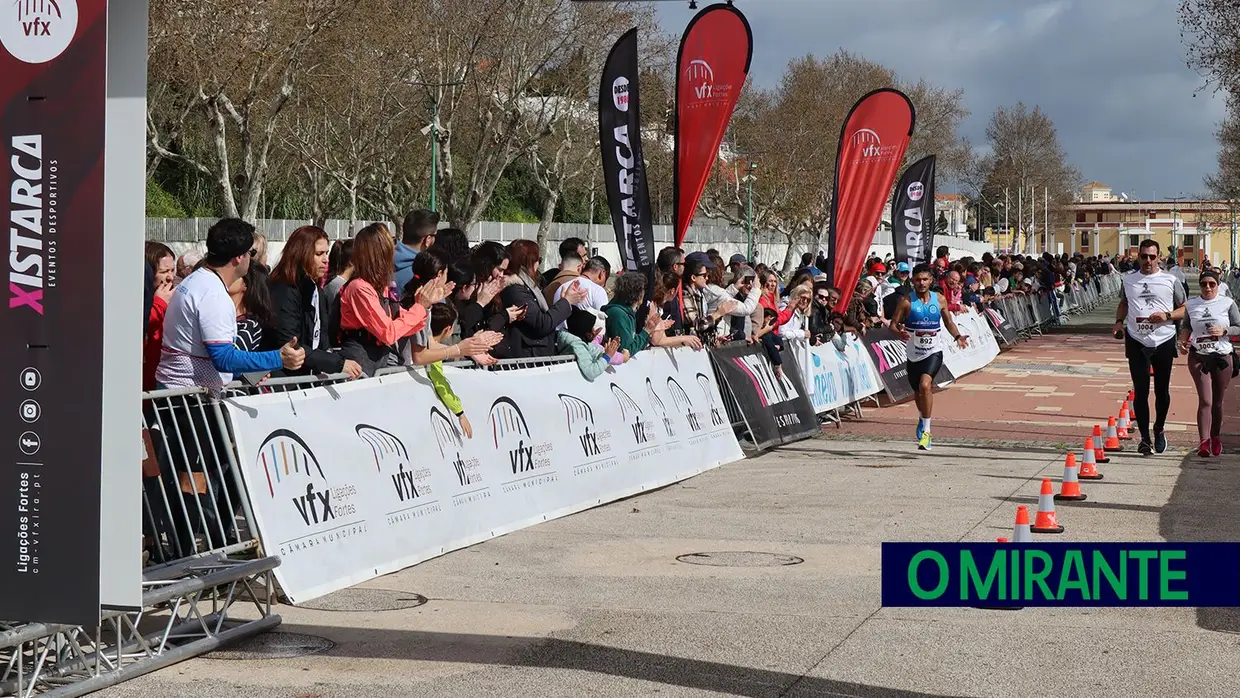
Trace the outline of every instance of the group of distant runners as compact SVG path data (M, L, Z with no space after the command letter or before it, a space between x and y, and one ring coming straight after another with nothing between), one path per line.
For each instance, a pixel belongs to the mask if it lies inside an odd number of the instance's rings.
M1170 379L1174 358L1184 352L1198 397L1197 423L1200 441L1198 457L1217 457L1223 452L1220 438L1223 397L1232 378L1240 371L1240 359L1235 355L1230 337L1240 336L1240 310L1215 271L1207 268L1199 274L1200 294L1190 299L1182 275L1160 268L1161 248L1155 240L1144 240L1138 248L1139 268L1124 274L1113 334L1124 342L1134 393L1131 405L1135 423L1141 438L1137 451L1143 455L1166 452L1167 442L1164 429L1170 404ZM913 293L900 299L889 326L906 342L908 377L919 413L916 435L919 450L932 449L931 424L935 378L943 363L943 329L962 348L968 345L968 337L961 334L950 314L942 311L948 304L943 295L931 289L934 279L930 264L919 265L912 270ZM1151 429L1148 397L1152 378L1154 393L1154 421Z

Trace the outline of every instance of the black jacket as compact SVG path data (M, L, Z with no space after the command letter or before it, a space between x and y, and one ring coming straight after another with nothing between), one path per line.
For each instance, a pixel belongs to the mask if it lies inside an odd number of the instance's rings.
M500 294L502 307L523 306L527 308L525 317L507 326L503 341L495 353L503 358L530 358L556 355L556 327L567 321L574 308L564 298L549 306L549 310L543 311L532 291L526 285L518 283L507 286Z
M342 372L345 358L322 348L330 345L327 329L328 310L324 293L318 293L319 307L318 317L321 334L320 349L309 349L314 337L316 315L313 301L316 285L308 276L302 276L296 286L274 282L269 285L272 303L273 326L263 329L263 350L279 349L294 337L298 337L299 345L306 348L306 358L302 368L293 375L303 375L314 373L337 373Z

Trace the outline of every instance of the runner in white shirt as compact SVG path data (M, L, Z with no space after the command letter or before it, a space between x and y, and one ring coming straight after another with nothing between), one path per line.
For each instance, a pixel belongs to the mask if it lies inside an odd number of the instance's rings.
M1200 274L1200 297L1189 299L1186 306L1187 322L1180 335L1180 349L1188 353L1188 365L1199 399L1197 421L1200 443L1198 453L1200 457L1219 456L1223 452L1220 436L1224 395L1232 377L1232 345L1229 337L1240 336L1240 310L1235 301L1220 294L1222 285L1216 272L1208 269Z
M1169 389L1172 366L1177 355L1175 322L1184 318L1186 297L1183 284L1176 276L1157 268L1161 249L1156 241L1144 240L1139 247L1140 268L1124 275L1114 329L1115 338L1124 340L1135 395L1131 406L1142 438L1137 450L1143 455L1165 452L1167 447L1164 427L1171 401ZM1155 400L1155 416L1151 438L1148 397L1152 366Z

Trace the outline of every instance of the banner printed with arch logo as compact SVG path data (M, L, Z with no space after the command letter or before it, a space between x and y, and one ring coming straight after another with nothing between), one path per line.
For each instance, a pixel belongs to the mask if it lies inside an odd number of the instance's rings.
M395 434L369 424L357 424L354 431L370 448L377 470L381 475L390 479L392 489L388 492L396 494L391 506L397 507L384 513L389 526L408 522L443 511L431 485L433 473L429 467L414 467L405 444Z
M354 501L357 491L355 485L331 483L320 462L304 439L292 430L281 428L271 432L258 447L253 466L262 473L270 499L287 504L297 512L297 517L281 517L281 521L299 521L302 528L276 532L276 548L281 556L288 556L320 544L337 542L349 537L366 534L367 521L358 515L358 509Z
M609 388L621 411L623 421L628 425L633 438L635 449L628 454L630 462L652 455L661 454L663 450L662 445L655 441L656 437L655 424L645 414L641 407L633 397L617 384L612 382Z
M665 431L669 438L674 438L676 433L665 404L662 399L654 389L653 381L650 377L646 377L646 384L647 395L652 405L659 416Z
M489 486L485 484L480 459L476 455L465 455L466 444L455 420L437 405L429 409L429 423L437 445L440 457L443 461L451 463L459 485L463 490L453 495L453 506L459 506L485 500L493 497Z
M278 554L276 543L309 533L290 497L312 479L318 492L321 481L311 462L312 477L293 472L279 484L272 474L274 497L270 494L255 448L277 429L291 429L304 438L334 492L345 476L358 490L355 519L370 519L366 535L295 551L274 573L282 588L298 603L506 533L684 479L743 456L730 424L715 428L707 442L667 458L648 450L636 460L627 459L634 447L629 435L635 413L625 415L607 380L585 382L575 364L539 372L478 375L449 367L445 372L475 426L472 440L459 436L456 417L446 410L430 387L402 374L380 383L364 381L341 387L334 396L324 389L236 398L223 404L233 425L256 527L268 550ZM702 400L682 378L712 372L708 352L687 350L643 352L612 374L646 416L653 415L642 386L648 376L669 410L676 410L671 397L660 388L674 375L695 402ZM413 524L388 525L378 519L399 501L391 474L411 470L394 441L371 441L355 431L358 424L377 425L401 442L416 468L430 468L432 477L415 485L420 495L428 483L433 493L407 503L437 498L444 511ZM536 467L543 452L548 466L511 476L510 454L521 442L532 443ZM587 457L580 441L591 416L601 456ZM582 473L578 466L612 456L618 465ZM590 406L590 414L566 415L565 402L571 407ZM652 424L653 443L667 444L662 428ZM673 414L680 443L692 437ZM461 485L457 464L465 461L467 485ZM555 475L551 484L526 484ZM482 467L472 471L467 465L477 457ZM554 451L539 451L543 441L554 445ZM412 415L413 419L391 420L393 414ZM492 415L501 429L497 434L489 424ZM715 389L711 404L723 405ZM512 483L524 475L535 479ZM484 493L486 502L474 503Z
M529 425L521 409L511 397L502 396L495 399L489 411L489 418L495 449L507 451L513 479L501 484L504 492L508 492L527 487L557 482L557 474L552 468L553 444L549 441L536 442Z
M703 431L702 416L697 410L692 400L681 384L674 377L670 376L667 379L667 385L677 410L684 418L690 430L695 434L699 434ZM702 440L699 438L689 440L689 444L693 445Z
M575 438L586 461L572 467L575 476L607 469L619 464L617 460L612 454L611 429L599 428L596 422L593 407L585 400L574 395L559 393L557 396L563 409L568 430L571 436Z

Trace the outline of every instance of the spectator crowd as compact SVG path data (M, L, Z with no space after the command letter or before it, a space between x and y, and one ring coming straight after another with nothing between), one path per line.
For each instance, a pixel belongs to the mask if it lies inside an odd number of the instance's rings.
M288 238L274 267L268 265L266 240L251 224L235 219L221 219L208 231L204 253L177 255L161 242L146 242L147 292L144 314L143 389L200 388L217 397L235 379L255 385L267 376L371 376L388 367L424 366L440 400L457 417L462 437L472 438L472 426L441 365L465 360L483 368L502 360L573 356L584 378L592 381L651 347L715 347L734 342L761 344L778 373L785 339L837 344L888 323L901 296L911 293L909 264L872 256L846 307L839 305L844 294L826 280L829 261L824 255L803 254L800 266L785 275L736 253L725 260L717 250L691 251L669 246L659 251L653 280L640 273L615 273L607 259L591 254L586 241L572 237L559 244L558 259L547 260L534 240L470 244L465 231L441 227L436 212L412 211L397 231L382 222L365 226L350 239L332 242L322 228L299 227ZM1076 255L991 255L953 260L941 246L932 265L938 289L955 312L982 307L1004 296L1045 293L1058 297L1066 283L1087 284L1136 263L1132 259ZM166 462L146 472L148 496L200 498L195 508L229 510L239 496L231 482L214 482L205 448L182 443L189 472L170 478ZM204 515L202 523L168 536L181 554L194 543L188 536L219 533L229 542L226 527ZM198 416L181 412L175 430L165 429L165 440L179 433L209 433L216 442L228 438ZM147 538L176 527L149 508ZM202 507L202 497L215 498L215 507Z

